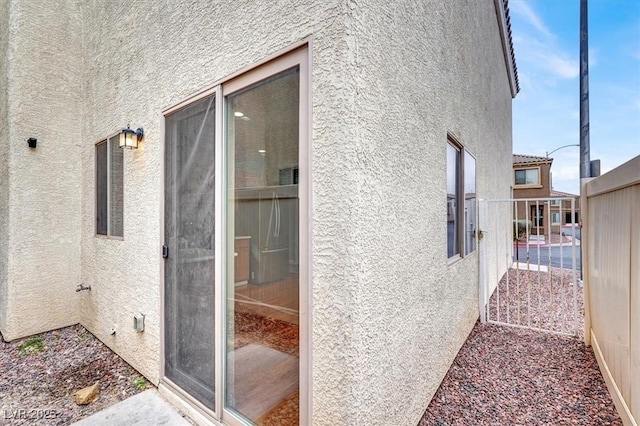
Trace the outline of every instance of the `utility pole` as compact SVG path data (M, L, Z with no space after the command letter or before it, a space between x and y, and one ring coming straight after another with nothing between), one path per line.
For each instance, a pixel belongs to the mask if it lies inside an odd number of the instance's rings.
M588 47L588 0L580 0L580 178L591 178L589 128L589 85L588 76L589 72Z
M589 132L589 88L588 75L589 71L588 48L588 0L580 0L580 179L581 208L587 210L586 195L585 191L586 183L591 177L590 147ZM585 303L588 304L589 296L589 284L588 273L586 277L584 271L588 270L588 236L588 232L581 233L581 238L580 255L581 259L580 276L579 283L584 286L584 293ZM590 315L588 310L585 316L585 330L591 329L591 324ZM590 335L585 331L585 343L590 346ZM584 224L585 216L583 211L581 215L580 224L582 230Z

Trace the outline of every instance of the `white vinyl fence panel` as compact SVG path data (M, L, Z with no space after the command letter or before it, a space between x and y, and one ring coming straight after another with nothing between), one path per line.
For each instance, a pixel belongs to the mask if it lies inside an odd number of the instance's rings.
M590 340L611 394L625 424L635 425L640 416L640 155L627 163L610 172L583 185L583 229L586 261L585 284L588 298L585 326L586 341Z

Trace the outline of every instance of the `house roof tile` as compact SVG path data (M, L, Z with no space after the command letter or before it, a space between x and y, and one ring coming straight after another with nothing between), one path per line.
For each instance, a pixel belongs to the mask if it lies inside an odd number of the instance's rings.
M512 98L514 98L520 90L519 80L517 71L516 60L514 50L508 0L493 0L495 6L503 52L505 64L506 65L511 93Z
M515 90L517 94L520 90L520 87L515 55L513 44L513 40L510 19L510 15L509 11L508 0L503 0L504 4L506 22L508 37L508 41L511 64L512 64L515 83Z
M564 192L552 190L550 192L550 196L553 197L578 197L578 195Z
M553 159L549 157L545 157L529 155L517 154L513 154L513 158L512 160L513 164L522 164L537 163L535 164L542 163L552 163Z

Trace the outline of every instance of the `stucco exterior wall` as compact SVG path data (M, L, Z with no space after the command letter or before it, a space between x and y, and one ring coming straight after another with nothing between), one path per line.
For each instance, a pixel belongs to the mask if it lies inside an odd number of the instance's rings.
M9 243L8 236L9 212L9 188L8 184L9 176L9 158L8 154L9 142L8 97L9 89L8 85L9 33L9 2L0 2L0 59L0 106L0 331L6 330L6 315L8 308L7 292L8 278L7 264Z
M161 237L160 222L162 151L161 112L214 82L310 36L313 40L313 124L314 188L314 259L313 330L314 411L317 424L349 424L347 396L353 383L350 360L353 356L350 316L352 305L349 300L353 287L343 285L352 278L343 271L353 271L353 259L348 255L354 242L343 237L350 210L344 208L344 195L354 183L344 167L353 164L353 151L355 108L353 101L354 83L344 78L353 64L345 30L346 6L341 2L318 2L286 1L266 5L258 2L195 2L182 1L148 2L110 1L83 5L85 76L83 144L82 278L93 290L82 294L82 323L148 378L157 383L160 369L160 255ZM94 144L128 124L145 128L145 139L138 150L124 152L124 240L94 237ZM131 325L133 315L138 312L146 314L144 333L135 333ZM118 329L115 335L108 334L111 325ZM132 21L122 25L123 17Z
M10 9L9 41L6 65L9 91L7 122L10 130L3 128L5 156L10 169L1 176L7 179L8 199L4 188L2 196L7 202L8 252L6 256L6 316L2 331L4 338L8 340L77 323L77 296L74 290L80 279L80 184L81 168L79 151L81 118L80 97L82 68L78 66L77 54L81 49L81 36L77 29L80 23L80 15L75 0L14 1L4 5ZM28 137L38 138L37 149L27 148Z
M48 319L64 317L68 324L79 321L155 384L159 381L161 350L161 300L162 110L219 80L303 39L311 38L312 74L312 353L313 425L366 425L416 424L478 316L478 252L448 266L446 251L446 132L452 132L476 158L478 198L508 198L511 172L511 96L493 2L469 0L456 2L424 1L305 2L298 0L271 2L208 2L174 1L34 2L14 0L18 15L12 20L19 29L15 50L42 52L40 56L16 59L10 165L11 217L9 264L9 301L37 308L45 295L49 303L37 324L45 329L67 325ZM95 237L95 144L127 125L145 128L145 139L138 150L124 152L124 239ZM17 325L32 310L11 310L11 332L27 333ZM136 333L131 326L134 314L145 313L145 333ZM31 135L39 139L38 149L29 151L24 141ZM92 286L91 292L73 292L79 282ZM45 61L52 64L47 71L34 68Z
M378 1L359 2L350 12L349 29L353 66L350 70L355 86L356 123L353 158L344 167L353 183L343 196L342 207L351 211L347 226L350 245L347 254L353 262L345 273L344 283L352 288L351 313L353 347L347 357L353 368L348 404L351 410L348 423L373 425L416 424L478 316L478 260L477 252L448 267L446 249L446 154L447 132L451 132L476 158L478 198L508 197L511 171L511 96L493 3L472 0L452 2Z

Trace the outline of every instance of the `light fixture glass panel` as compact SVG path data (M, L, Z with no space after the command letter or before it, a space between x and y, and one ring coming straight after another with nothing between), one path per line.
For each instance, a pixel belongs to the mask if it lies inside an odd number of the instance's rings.
M119 145L121 148L134 149L138 149L138 138L136 133L127 129L120 134Z

